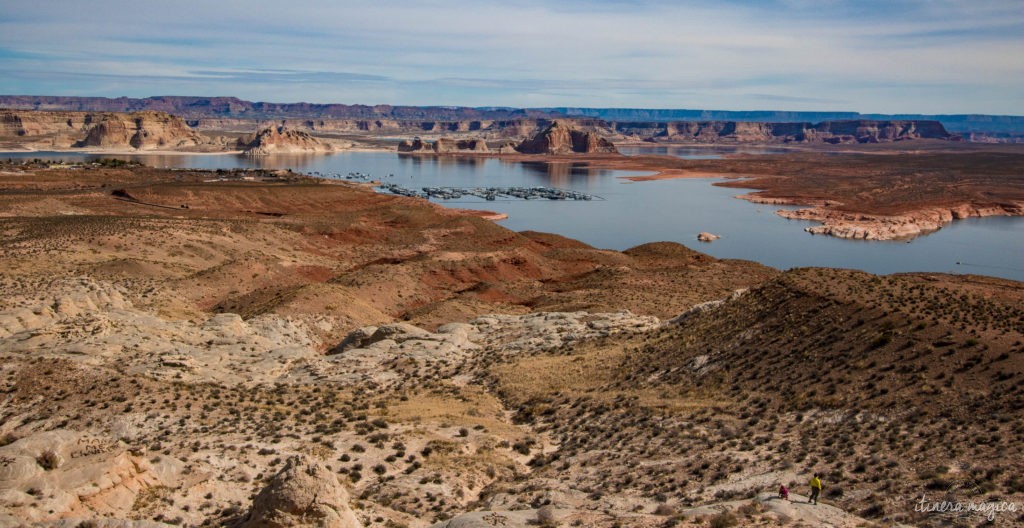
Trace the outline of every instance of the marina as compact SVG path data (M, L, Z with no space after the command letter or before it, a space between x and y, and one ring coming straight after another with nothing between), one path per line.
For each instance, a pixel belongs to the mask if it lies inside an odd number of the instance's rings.
M328 171L324 172L318 171L312 171L307 174L317 177L328 179L354 181L371 181L373 177L371 174L355 171L344 174L337 172L332 172ZM388 177L394 177L394 174L389 174Z
M573 190L548 187L473 187L469 188L451 187L423 187L421 192L395 184L381 184L378 188L397 195L430 199L450 200L459 199L469 196L481 198L488 201L505 200L572 200L581 201L604 200L598 196Z

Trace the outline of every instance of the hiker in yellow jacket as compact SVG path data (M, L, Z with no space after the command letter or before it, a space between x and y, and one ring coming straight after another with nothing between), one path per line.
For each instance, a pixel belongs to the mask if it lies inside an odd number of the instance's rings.
M811 493L810 497L808 501L810 503L817 504L820 493L822 489L822 485L819 474L815 473L813 477L810 482Z

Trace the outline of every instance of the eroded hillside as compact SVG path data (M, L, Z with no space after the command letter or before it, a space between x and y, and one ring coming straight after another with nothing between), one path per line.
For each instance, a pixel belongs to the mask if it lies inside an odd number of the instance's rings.
M599 250L555 235L511 232L470 212L447 210L419 200L376 194L364 186L323 182L286 172L158 170L112 163L83 166L4 165L1 170L0 376L5 400L0 416L0 525L111 521L113 526L256 526L318 523L334 526L666 526L788 524L800 526L975 525L985 518L915 513L918 497L1021 503L1024 489L1016 463L1022 450L1024 291L1020 283L971 276L911 275L880 277L854 271L806 269L781 273L749 262L718 260L673 243L651 243L623 252ZM815 470L825 474L825 502L818 506L772 498L779 483L792 483L795 499ZM1021 517L1003 512L994 521L997 526L1021 525Z
M933 275L876 276L844 270L807 269L792 271L724 301L698 307L657 330L627 339L609 338L519 359L492 368L490 378L502 400L517 410L516 419L552 436L560 447L537 460L539 467L524 484L493 487L489 493L521 493L546 479L563 482L598 503L613 494L667 502L677 509L748 496L784 483L805 492L807 475L821 471L832 503L869 519L926 526L973 525L984 518L927 515L913 510L919 498L972 497L975 502L1020 501L1024 490L1017 462L1022 453L1020 416L1024 408L1024 290L1019 283L986 278ZM1023 519L1008 513L1000 521L1012 526Z
M547 437L511 420L509 410L483 383L485 367L528 351L553 350L567 343L655 328L663 318L778 274L754 263L717 260L671 243L652 244L624 252L604 251L548 234L510 232L469 212L449 211L422 201L379 195L362 186L322 182L285 172L160 170L110 163L86 166L4 165L2 172L0 349L5 403L0 421L0 479L2 524L97 519L212 526L242 522L272 507L254 499L265 486L293 488L286 475L328 471L339 484L324 484L365 525L425 526L478 507L479 492L495 482L514 480L532 472L529 460L552 445ZM571 513L594 523L614 523L618 514Z

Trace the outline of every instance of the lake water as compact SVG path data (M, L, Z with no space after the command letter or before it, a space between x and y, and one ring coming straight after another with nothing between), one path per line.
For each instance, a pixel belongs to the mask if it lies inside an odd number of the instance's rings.
M387 152L354 152L329 155L283 156L259 158L225 155L147 155L121 156L158 167L231 168L290 168L298 172L340 173L361 172L377 179L415 189L427 186L475 187L480 186L541 186L565 188L599 196L604 200L582 201L486 201L474 198L438 202L453 207L478 208L510 214L510 218L499 223L513 230L533 230L557 233L598 247L621 250L651 241L675 241L720 258L749 259L781 269L808 266L855 268L879 274L916 271L931 271L990 275L1024 281L1024 218L990 217L956 221L937 232L910 241L855 241L808 234L802 230L813 222L783 219L773 213L780 207L755 204L733 198L743 190L715 187L710 179L688 179L630 182L619 177L641 173L592 169L579 164L520 163L488 158L469 158L402 156ZM96 156L61 153L3 153L0 158L36 158L81 160ZM695 235L704 230L723 237L712 243L697 243Z
M792 152L792 150L781 148L754 146L725 146L719 145L691 146L643 144L641 145L620 145L616 147L621 154L630 156L643 155L661 155L672 156L687 159L719 159L727 155L743 154L752 155L766 155Z

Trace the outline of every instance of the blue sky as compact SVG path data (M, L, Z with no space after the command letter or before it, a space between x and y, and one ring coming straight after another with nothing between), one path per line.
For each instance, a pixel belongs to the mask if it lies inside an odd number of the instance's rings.
M828 0L710 1L578 0L513 2L424 0L414 2L302 0L280 1L0 0L0 93L85 96L228 95L259 101L286 102L492 106L573 106L730 109L843 110L871 113L965 113L1024 114L1024 3L1020 1L836 1Z

